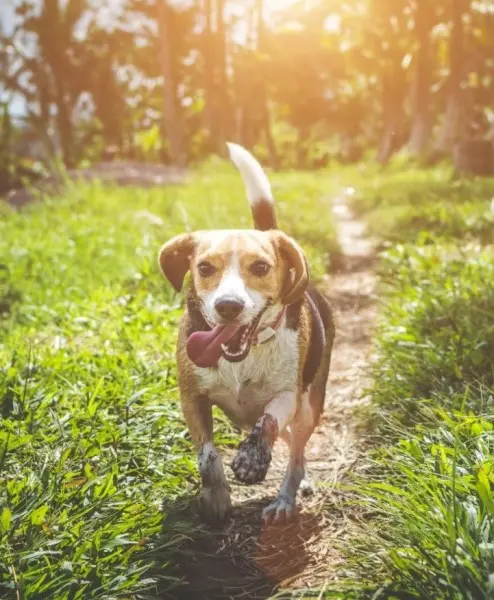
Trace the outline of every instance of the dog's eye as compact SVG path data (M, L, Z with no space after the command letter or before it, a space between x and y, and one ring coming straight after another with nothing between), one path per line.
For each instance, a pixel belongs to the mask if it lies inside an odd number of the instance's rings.
M260 277L264 276L268 273L270 269L270 265L267 263L261 260L255 262L250 266L250 270L253 275Z
M203 277L208 277L212 275L216 272L216 268L210 263L205 261L206 262L203 262L199 263L198 268L199 274Z

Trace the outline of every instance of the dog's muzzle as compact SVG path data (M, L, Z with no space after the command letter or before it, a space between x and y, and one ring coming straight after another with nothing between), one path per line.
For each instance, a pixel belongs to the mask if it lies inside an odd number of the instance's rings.
M274 336L281 323L286 309L282 310L276 319L270 326L258 331L258 324L269 305L268 303L249 325L241 325L234 323L230 323L223 325L217 325L206 331L198 331L191 334L187 341L187 352L190 359L195 365L204 368L215 366L221 357L230 362L239 362L245 359L249 352L252 345L266 342Z

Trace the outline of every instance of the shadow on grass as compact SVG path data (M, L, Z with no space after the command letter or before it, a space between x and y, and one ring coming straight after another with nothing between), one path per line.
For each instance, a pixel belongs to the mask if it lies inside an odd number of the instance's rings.
M309 571L314 558L307 550L311 540L317 537L323 526L323 520L319 514L304 513L291 523L275 526L264 526L261 517L262 509L272 498L244 502L234 506L231 517L224 526L215 528L202 523L197 512L194 498L185 498L178 504L164 506L165 514L164 529L175 528L178 521L189 526L189 539L180 546L175 554L175 574L182 579L182 585L173 592L176 600L228 600L232 598L250 600L268 600L281 588L287 587L303 573Z

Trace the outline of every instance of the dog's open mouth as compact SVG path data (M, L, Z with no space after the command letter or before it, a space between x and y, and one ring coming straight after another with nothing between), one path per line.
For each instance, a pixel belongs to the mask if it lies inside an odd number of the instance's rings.
M205 368L215 365L222 356L230 362L240 362L248 355L252 343L252 339L264 311L261 311L251 323L246 325L239 325L234 323L225 325L218 325L209 331L200 331L192 333L187 341L187 352L189 357L197 366Z
M248 325L240 327L230 339L221 345L222 352L224 357L231 362L236 362L241 360L246 357L250 349L253 335L257 324L252 323Z

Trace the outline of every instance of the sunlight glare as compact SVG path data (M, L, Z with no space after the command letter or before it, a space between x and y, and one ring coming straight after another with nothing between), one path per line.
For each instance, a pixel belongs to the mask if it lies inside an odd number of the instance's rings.
M341 26L341 19L340 15L336 14L332 14L327 17L324 22L324 28L326 32L331 33L339 33Z

